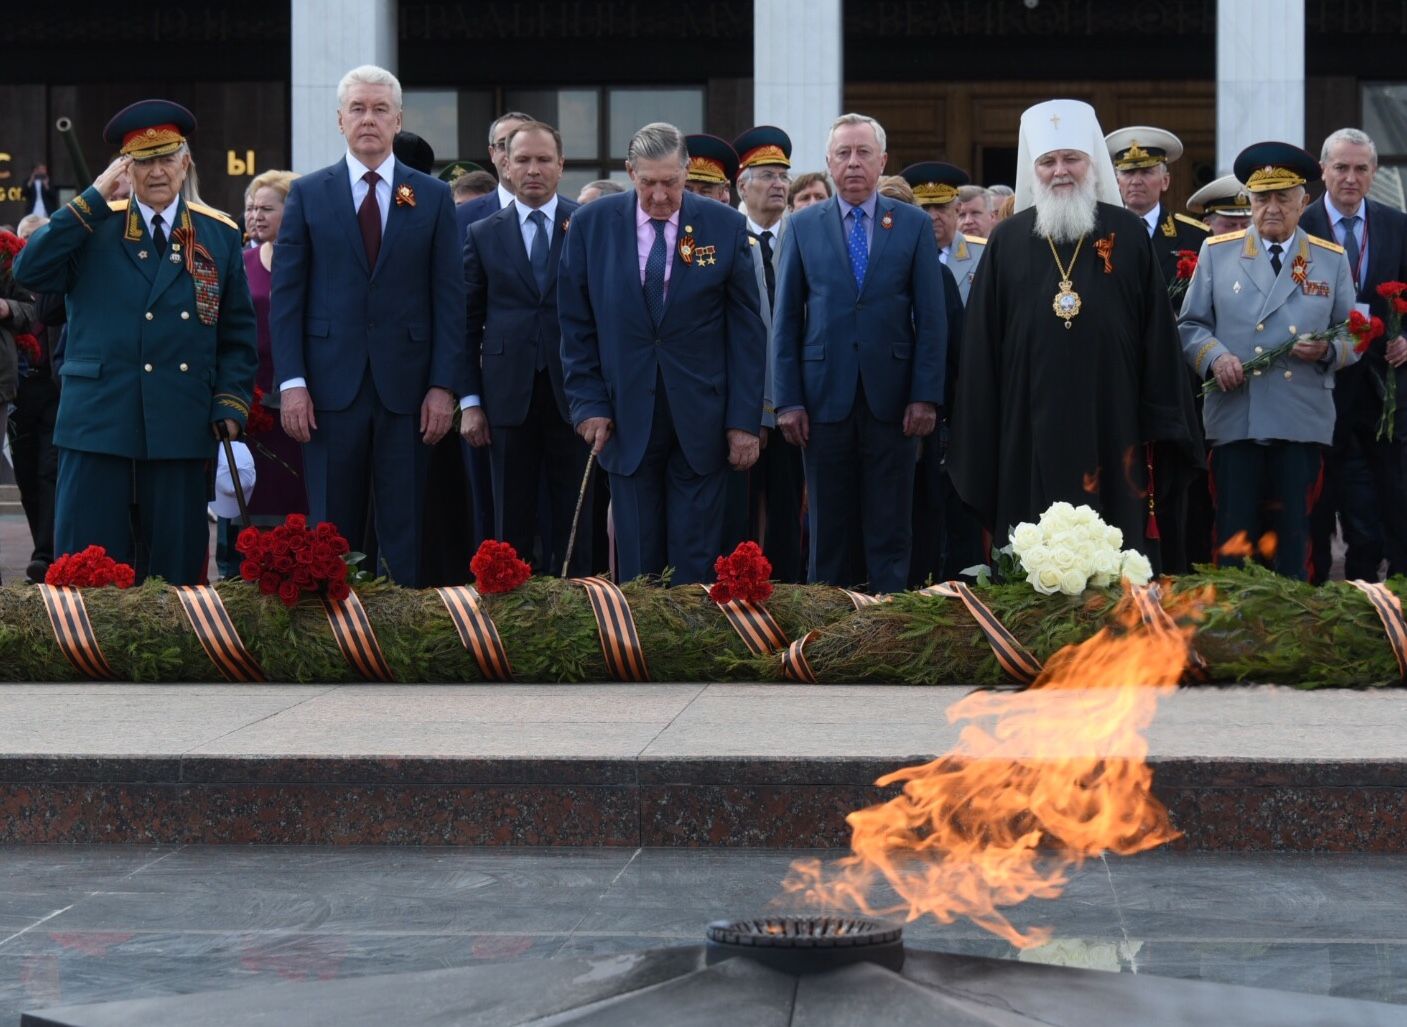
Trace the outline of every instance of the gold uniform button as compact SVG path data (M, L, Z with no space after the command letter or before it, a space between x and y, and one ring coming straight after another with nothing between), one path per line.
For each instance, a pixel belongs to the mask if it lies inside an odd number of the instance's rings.
M1288 328L1289 335L1293 335L1297 334L1297 327L1291 324Z
M148 373L150 373L155 369L151 363L147 363L144 366L144 370Z
M1293 379L1293 371L1289 370L1285 370L1283 376L1286 381Z
M1257 323L1255 330L1258 332L1264 330L1264 323Z
M1264 353L1263 347L1259 346L1254 347L1254 351L1257 355Z
M188 311L182 311L180 315L182 320L188 320L190 316Z
M1253 376L1261 376L1263 371L1259 369L1255 369L1253 372Z
M188 371L189 367L187 363L184 362L179 365L179 370L184 373Z
M149 321L154 320L154 314L148 310L145 315L145 319Z

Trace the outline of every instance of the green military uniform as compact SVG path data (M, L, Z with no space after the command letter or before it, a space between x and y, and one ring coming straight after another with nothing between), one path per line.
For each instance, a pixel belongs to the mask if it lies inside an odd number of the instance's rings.
M91 544L103 545L113 558L136 564L139 576L156 575L180 585L204 580L208 546L206 511L210 465L217 443L211 424L228 419L244 425L258 361L254 312L244 272L238 225L221 212L179 198L160 213L172 229L164 250L154 242L135 200L107 203L92 186L55 213L49 224L34 235L16 263L15 278L35 291L66 294L68 315L60 405L53 435L60 462L56 502L55 554L79 551ZM169 112L163 102L145 101L161 116Z

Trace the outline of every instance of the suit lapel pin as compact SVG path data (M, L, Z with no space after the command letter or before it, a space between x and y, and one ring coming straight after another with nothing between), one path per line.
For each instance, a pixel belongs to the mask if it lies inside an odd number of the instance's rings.
M144 249L138 251L137 255L139 260L148 260L148 251Z
M416 203L415 193L408 183L403 183L396 188L395 195L395 204L398 206L407 206L414 207Z
M1233 293L1238 294L1243 289L1241 284L1238 280L1234 282L1232 289Z
M887 230L892 229L894 222L892 213L886 212L880 221L881 227Z
M679 239L678 245L678 249L681 260L686 265L691 265L693 260L695 245L692 235L686 234ZM690 226L686 226L686 233L690 230Z
M684 227L684 231L687 233L692 233L694 229L693 229L692 225L687 225L687 223Z
M569 218L564 218L561 224L561 231L566 232L569 228L571 218L567 217Z

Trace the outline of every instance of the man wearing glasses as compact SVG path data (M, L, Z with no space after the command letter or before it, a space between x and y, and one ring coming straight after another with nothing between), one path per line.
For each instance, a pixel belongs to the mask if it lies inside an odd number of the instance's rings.
M509 112L502 115L491 124L489 131L489 143L490 155L497 171L498 183L496 190L457 207L455 212L461 241L471 224L490 216L513 202L515 197L508 184L508 165L507 138L522 125L537 121L532 116L521 112Z

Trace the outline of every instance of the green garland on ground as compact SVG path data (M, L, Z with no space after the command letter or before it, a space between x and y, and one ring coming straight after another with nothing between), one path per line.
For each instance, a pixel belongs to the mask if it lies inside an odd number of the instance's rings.
M1173 592L1216 589L1196 634L1196 648L1209 665L1212 681L1274 682L1305 687L1360 687L1400 683L1397 665L1375 610L1361 592L1342 582L1315 588L1256 568L1205 571L1175 580ZM819 681L830 683L999 684L1007 682L981 632L959 601L906 594L856 611L842 591L824 586L778 586L766 606L789 639L818 630L805 652ZM780 656L753 657L716 606L697 585L669 588L639 580L623 586L653 681L782 681ZM482 597L513 665L515 680L523 682L608 682L591 606L582 587L555 579L537 577L512 593ZM154 580L132 590L90 589L83 593L90 623L117 678L140 682L220 681L197 640L173 591ZM339 651L320 603L308 600L291 609L242 581L216 585L234 626L271 681L335 683L360 681ZM436 593L373 583L356 589L396 679L407 682L477 682L482 678ZM1080 642L1108 623L1120 596L1117 590L1090 590L1080 597L1039 595L1024 583L977 588L978 596L1031 652L1043 662L1065 645ZM40 592L29 586L0 587L0 680L56 682L80 680L55 643ZM1407 598L1407 578L1388 582L1399 598Z

